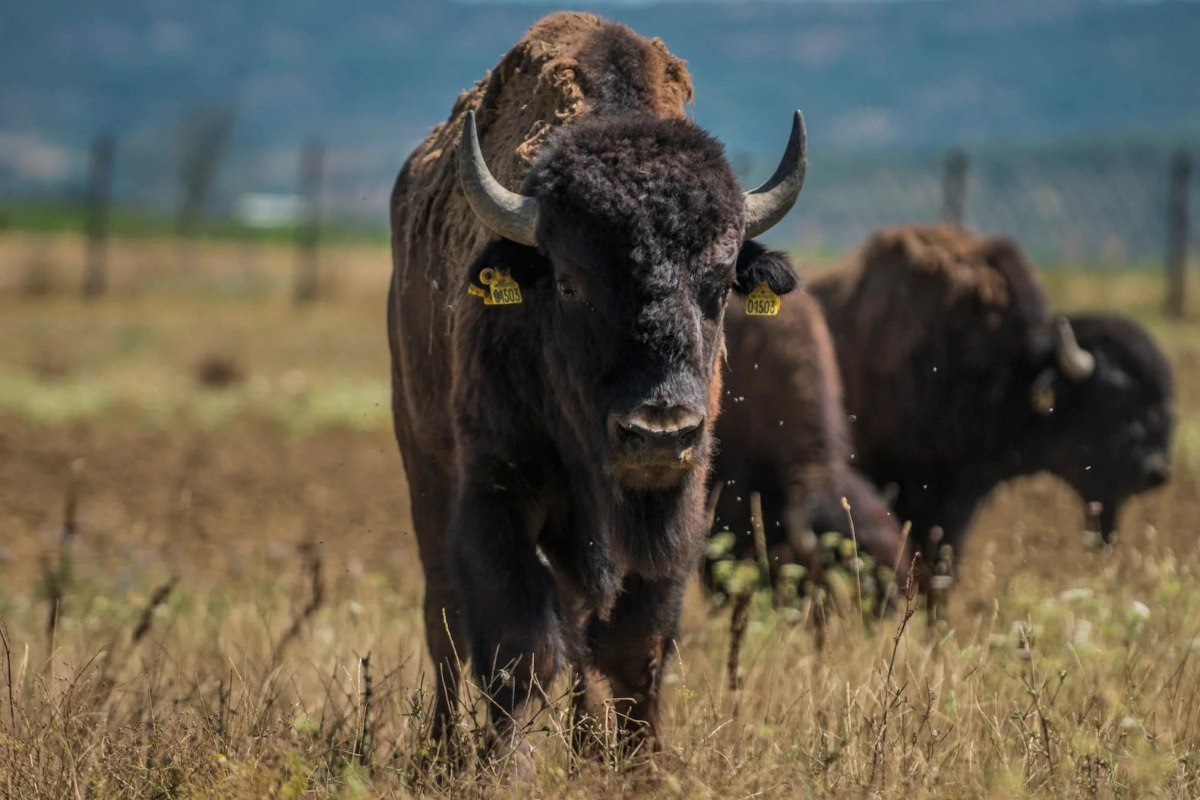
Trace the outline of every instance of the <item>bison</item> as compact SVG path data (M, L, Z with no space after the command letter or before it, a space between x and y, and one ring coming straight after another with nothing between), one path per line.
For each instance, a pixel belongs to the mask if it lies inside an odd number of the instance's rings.
M575 709L592 720L601 700L590 674L606 676L614 694L623 742L657 741L659 687L679 621L683 591L705 541L704 488L722 385L718 363L727 295L764 286L783 296L798 283L789 259L751 240L783 218L799 196L806 167L804 130L799 111L777 173L759 189L743 194L717 141L684 116L693 88L684 64L658 42L587 14L559 13L537 22L486 78L459 97L450 116L409 157L397 178L391 201L393 269L388 308L395 431L408 479L414 527L426 581L425 634L438 679L434 727L443 735L456 706L458 656L468 657L489 701L494 741L529 753L518 732L529 717L535 686L546 687L564 665L575 674Z
M850 464L850 444L835 353L821 308L809 294L798 290L783 300L777 317L759 318L736 310L726 313L727 368L724 381L729 402L717 424L718 451L714 460L713 480L722 485L716 501L715 530L728 529L737 536L735 551L740 558L753 552L749 503L750 491L761 494L763 519L771 566L794 562L803 564L815 580L821 567L810 532L836 532L857 538L859 548L903 580L910 567L901 530L877 489Z
M913 534L931 558L939 539L957 550L980 502L1000 481L1044 471L1059 476L1083 498L1105 543L1111 541L1121 505L1128 497L1168 481L1174 380L1168 363L1149 335L1136 322L1111 314L1054 315L1032 267L1015 242L946 226L906 226L878 231L848 264L811 281L811 290L824 308L837 351L854 443L854 464L877 483L894 482L899 486L896 515L913 523Z

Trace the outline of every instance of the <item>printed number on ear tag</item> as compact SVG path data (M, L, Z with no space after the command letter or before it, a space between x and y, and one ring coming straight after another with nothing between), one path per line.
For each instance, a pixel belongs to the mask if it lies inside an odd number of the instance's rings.
M507 305L523 303L519 285L507 270L497 270L490 268L486 268L480 272L479 281L490 289L486 295L482 290L477 290L484 298L485 305ZM471 287L471 293L476 294L475 287Z
M522 304L522 297L519 285L508 272L498 272L495 280L491 285L491 302L495 305Z
M745 312L747 315L770 316L778 315L780 308L780 297L770 289L765 281L747 295Z
M483 298L485 305L502 305L521 304L522 298L519 285L507 270L489 268L482 269L478 276L478 285L472 281L468 286L468 293L473 296Z

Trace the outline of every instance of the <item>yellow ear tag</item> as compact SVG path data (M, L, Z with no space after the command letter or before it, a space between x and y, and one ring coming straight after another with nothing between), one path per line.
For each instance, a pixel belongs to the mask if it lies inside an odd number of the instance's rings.
M479 278L481 283L489 287L490 291L484 298L485 305L507 305L523 303L519 285L507 270L494 270L486 267L480 274Z
M745 311L746 315L767 316L774 316L778 314L780 309L780 297L770 289L766 282L762 282L747 295Z

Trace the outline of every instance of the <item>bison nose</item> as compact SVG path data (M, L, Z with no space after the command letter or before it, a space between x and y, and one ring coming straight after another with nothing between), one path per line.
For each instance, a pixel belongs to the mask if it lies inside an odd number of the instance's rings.
M665 407L642 406L629 414L621 415L615 414L610 417L610 429L619 444L655 451L672 450L677 458L695 441L704 422L702 415L681 406Z
M1166 456L1161 453L1155 453L1144 460L1143 467L1145 480L1149 488L1159 487L1167 483L1170 478L1170 467Z

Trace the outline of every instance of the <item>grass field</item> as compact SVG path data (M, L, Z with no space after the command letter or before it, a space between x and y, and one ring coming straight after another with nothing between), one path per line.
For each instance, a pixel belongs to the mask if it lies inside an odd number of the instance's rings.
M1138 316L1161 340L1179 374L1175 482L1131 504L1111 553L1084 546L1079 503L1048 477L1019 481L998 491L975 528L943 621L897 615L862 621L852 606L831 620L819 648L810 627L756 605L741 658L742 689L728 688L729 618L693 590L667 683L665 753L621 763L577 762L567 744L566 703L554 698L533 723L535 785L507 787L488 769L447 772L425 734L431 685L423 647L420 568L408 518L405 481L390 429L383 309L390 258L382 246L348 245L325 251L323 263L334 275L331 300L298 312L287 302L292 252L263 243L202 244L181 267L176 244L151 239L115 243L111 296L91 303L76 299L83 245L76 237L0 237L0 797L116 797L635 796L692 798L828 796L915 797L1194 797L1200 795L1200 560L1196 545L1200 500L1200 324L1161 319L1157 275L1048 273L1046 287L1063 307L1119 309Z

